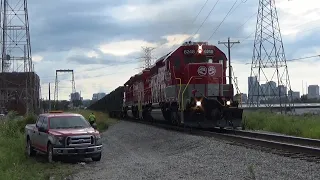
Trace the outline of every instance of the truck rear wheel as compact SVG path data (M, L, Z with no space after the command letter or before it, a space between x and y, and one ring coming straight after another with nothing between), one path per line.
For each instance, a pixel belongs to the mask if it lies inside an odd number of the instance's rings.
M27 154L30 158L31 157L36 155L36 152L33 148L31 144L31 142L29 138L27 140L26 151L27 149Z
M99 154L91 158L93 161L100 161L101 159L101 151Z

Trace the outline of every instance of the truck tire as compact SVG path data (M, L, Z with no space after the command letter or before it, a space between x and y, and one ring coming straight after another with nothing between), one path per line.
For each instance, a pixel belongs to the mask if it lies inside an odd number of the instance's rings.
M53 148L51 143L48 143L47 148L47 160L50 164L51 163L55 161L55 157L53 153Z
M101 159L101 155L102 157L101 153L101 151L98 155L91 158L93 162L94 161L100 161Z
M30 158L31 157L36 155L36 151L34 150L31 144L31 142L29 138L27 138L27 142L26 147L27 154Z

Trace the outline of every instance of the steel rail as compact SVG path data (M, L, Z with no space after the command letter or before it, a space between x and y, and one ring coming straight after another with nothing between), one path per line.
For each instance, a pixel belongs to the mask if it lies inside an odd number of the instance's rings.
M320 140L316 139L307 138L292 136L278 134L259 132L255 132L238 130L234 131L235 130L226 130L226 133L231 134L254 138L275 141L284 143L293 144L304 146L308 146L320 148Z
M247 131L230 130L226 130L226 133L220 133L211 131L192 128L186 128L179 126L175 126L165 123L154 122L138 120L124 119L129 121L153 126L169 130L172 130L189 134L202 136L211 137L221 140L243 144L252 145L268 148L280 150L284 150L284 151L296 154L301 154L309 157L316 158L316 160L320 160L320 144L319 140L304 138L289 136L271 134L251 132Z

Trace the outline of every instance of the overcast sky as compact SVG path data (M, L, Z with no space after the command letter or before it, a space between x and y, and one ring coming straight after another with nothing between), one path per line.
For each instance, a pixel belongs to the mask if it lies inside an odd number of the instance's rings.
M129 78L136 73L141 65L136 58L141 55L141 46L152 46L157 47L153 54L156 59L181 43L188 37L195 33L217 0L210 0L196 20L194 20L206 0L187 1L183 0L119 0L115 1L103 0L57 0L53 1L33 0L28 4L32 51L36 72L41 76L42 98L48 97L48 82L54 83L56 69L74 69L75 73L76 89L81 92L85 99L91 98L94 92L109 92L121 85ZM215 44L227 54L227 49L222 45L218 45L217 41L226 41L229 35L233 40L242 42L233 46L231 51L234 70L241 92L247 93L247 78L250 74L250 63L252 59L255 26L258 7L258 0L238 0L231 13L216 31L215 30L236 0L220 0L194 38L201 41L206 41L210 38L209 43ZM320 0L276 0L284 47L287 59L292 59L320 54L319 44L320 40ZM288 62L289 73L293 91L302 91L302 79L309 84L320 84L318 73L320 68L320 58L311 58L303 60ZM68 99L71 91L71 76L67 74L59 76L60 82L59 99ZM270 72L268 77L273 76Z

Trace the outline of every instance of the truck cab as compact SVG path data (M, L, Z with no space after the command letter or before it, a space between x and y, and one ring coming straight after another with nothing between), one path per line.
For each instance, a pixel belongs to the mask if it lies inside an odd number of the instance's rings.
M25 126L25 130L27 154L30 156L34 156L38 152L46 154L49 162L53 161L59 156L80 156L88 158L92 158L93 161L100 161L101 157L102 147L102 143L100 133L93 127L90 124L82 115L73 113L64 113L60 111L56 111L48 113L39 115L36 124L28 124Z

